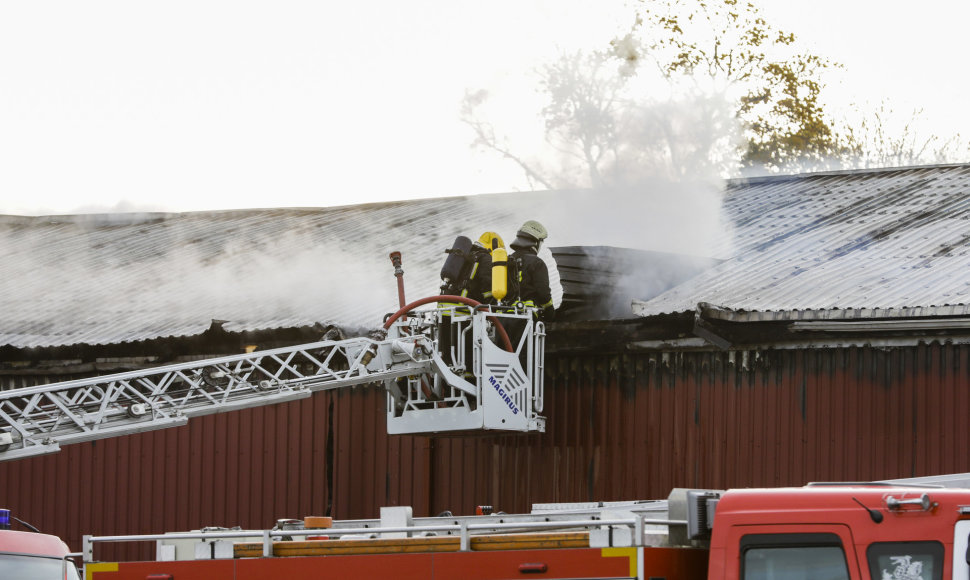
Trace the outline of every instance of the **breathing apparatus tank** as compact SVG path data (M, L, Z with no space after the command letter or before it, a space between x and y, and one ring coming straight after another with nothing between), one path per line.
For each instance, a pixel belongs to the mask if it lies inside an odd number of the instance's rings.
M491 251L492 263L492 296L498 302L502 301L507 294L507 272L508 256L507 252L504 248L498 247Z
M462 236L458 236L455 240L451 248L445 251L448 255L441 269L440 276L443 282L442 287L443 289L451 285L454 281L458 280L466 263L466 258L470 254L472 243L468 237Z

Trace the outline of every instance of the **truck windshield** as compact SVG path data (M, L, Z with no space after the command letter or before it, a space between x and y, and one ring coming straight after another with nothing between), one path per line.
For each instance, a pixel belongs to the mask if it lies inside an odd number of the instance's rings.
M79 580L79 576L75 567L72 563L68 561L66 576L63 576L63 561L59 558L54 558L26 555L0 554L0 577L6 580Z
M849 580L849 575L846 566L844 553L840 547L817 547L779 548L757 548L746 551L744 559L744 580Z

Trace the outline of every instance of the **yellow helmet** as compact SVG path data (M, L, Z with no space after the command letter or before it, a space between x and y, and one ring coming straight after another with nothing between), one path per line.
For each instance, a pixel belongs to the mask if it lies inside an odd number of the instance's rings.
M490 251L499 248L505 248L504 243L500 235L495 232L487 231L480 236L478 243Z

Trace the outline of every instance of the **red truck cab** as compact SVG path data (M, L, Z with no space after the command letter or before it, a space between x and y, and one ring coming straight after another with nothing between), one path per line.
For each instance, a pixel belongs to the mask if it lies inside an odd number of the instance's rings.
M0 577L4 580L78 580L79 576L76 568L72 562L64 559L69 553L68 546L56 536L32 532L9 530L9 510L0 510Z
M867 484L815 484L804 488L750 489L726 491L717 503L711 538L708 576L709 580L864 580L938 580L968 577L968 535L970 531L970 490L907 487Z

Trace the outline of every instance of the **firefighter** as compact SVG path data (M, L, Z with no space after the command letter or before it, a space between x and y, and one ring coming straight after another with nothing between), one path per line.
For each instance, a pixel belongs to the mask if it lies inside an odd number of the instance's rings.
M537 308L536 316L543 320L551 320L555 313L549 280L548 270L545 263L538 255L539 248L549 234L543 225L534 220L528 220L517 231L515 240L510 244L513 252L508 258L506 304L519 305ZM514 348L518 349L527 324L523 319L506 319L503 323ZM523 348L519 352L519 360L523 368L527 370L527 349Z
M514 251L509 257L507 302L518 303L537 308L540 319L551 320L555 314L547 267L544 261L538 257L539 248L549 234L542 224L534 220L529 220L517 231L515 240L509 245Z
M442 279L441 294L446 295L455 295L470 298L484 304L495 304L492 294L492 269L491 250L505 245L502 239L496 232L486 231L473 243L463 236L459 236L451 249L447 251L449 257L442 269ZM442 316L442 322L439 328L439 343L444 360L453 366L456 362L452 356L452 350L458 339L458 326L451 322L451 313L446 311ZM465 346L465 367L467 376L471 363L472 345L469 337ZM441 302L439 306L466 310L459 303Z

